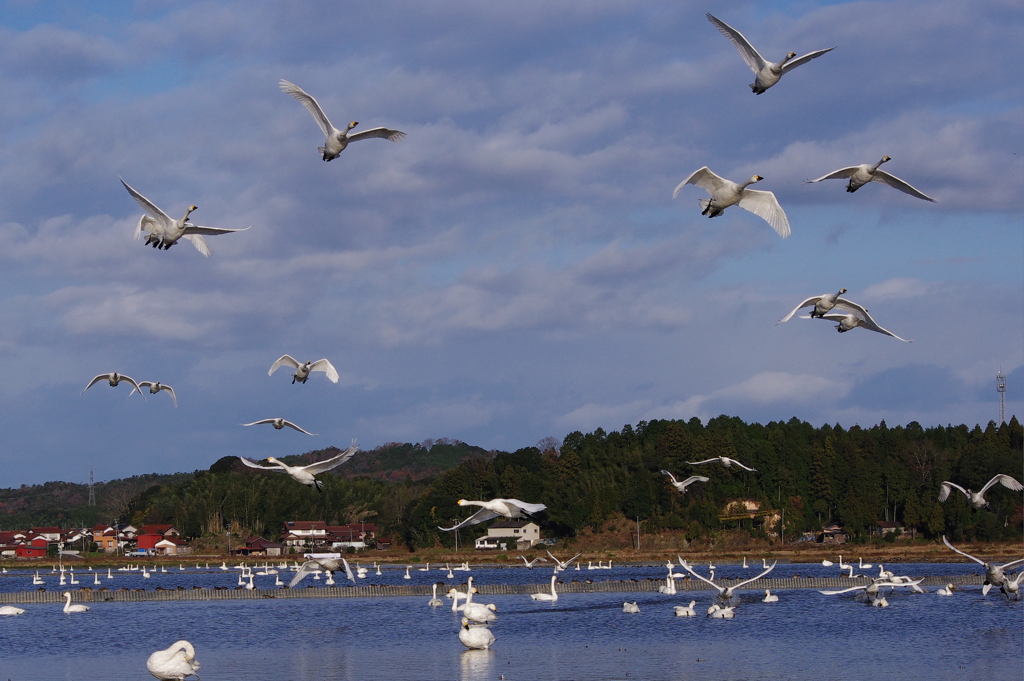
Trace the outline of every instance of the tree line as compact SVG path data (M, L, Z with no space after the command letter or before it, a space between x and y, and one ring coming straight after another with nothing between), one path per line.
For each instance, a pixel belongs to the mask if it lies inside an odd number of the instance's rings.
M948 480L977 491L997 472L1024 478L1024 429L1015 417L1003 425L924 427L915 422L891 429L883 422L871 428L812 425L796 419L764 425L722 415L709 421L655 420L609 432L569 433L560 444L552 438L514 452L488 452L453 440L388 446L360 454L350 462L323 476L323 492L301 487L285 475L244 468L236 457L225 457L206 470L165 477L104 512L134 524L170 522L188 537L255 534L274 540L287 520L323 520L333 524L367 521L378 525L378 534L415 549L455 545L455 534L439 531L473 512L455 504L460 499L516 498L548 506L537 518L545 536L565 538L623 517L641 522L645 532L678 531L689 540L704 538L722 529L739 527L763 537L763 527L719 518L729 501L752 499L768 510L785 511L785 534L790 537L837 522L852 538L866 538L880 520L891 520L924 537L949 536L953 541L1022 538L1024 515L1020 494L996 485L986 495L991 507L975 512L957 491L944 503L937 502L941 481ZM691 485L683 495L670 486L661 469L671 470L677 477L699 474L711 478L707 483ZM737 459L758 472L712 464L696 467L686 463L720 456ZM0 490L0 501L16 507L19 490L24 496L36 489ZM484 524L461 530L460 541L466 543L486 532ZM329 450L283 459L290 463L325 458ZM82 505L49 510L69 518L82 516ZM8 513L1 521L5 527L21 515ZM61 524L37 514L38 524Z

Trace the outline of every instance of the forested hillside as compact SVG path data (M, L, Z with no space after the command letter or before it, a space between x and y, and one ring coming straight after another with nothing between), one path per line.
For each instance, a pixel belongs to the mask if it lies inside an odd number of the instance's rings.
M1024 430L1015 418L1001 427L922 427L915 423L891 429L884 422L872 428L816 427L796 419L760 425L722 416L704 425L699 420L643 422L616 432L569 433L558 448L554 441L512 452L489 452L453 441L396 445L362 453L332 473L322 474L323 491L302 487L283 474L246 469L235 457L225 457L203 472L158 478L132 498L119 517L133 523L172 522L190 537L224 533L225 526L275 539L284 520L317 519L335 523L371 521L385 534L414 548L454 544L454 535L437 530L473 512L456 505L456 500L509 497L547 504L548 510L538 517L546 535L565 537L615 518L640 519L647 532L676 529L692 540L720 530L719 515L730 500L756 500L766 509L785 509L787 536L839 522L850 535L864 537L878 520L896 520L928 537L945 533L955 540L1021 537L1024 514L1020 495L997 485L986 494L991 508L975 512L958 492L941 505L937 500L940 482L947 479L977 491L997 472L1024 479ZM24 508L36 488L0 491L4 527L12 526L14 507ZM46 496L66 501L67 507L49 509L69 519L83 515L82 485L73 494ZM711 478L679 494L659 470L668 469L680 477L698 474ZM686 463L726 455L758 470L754 472L712 464L696 467ZM462 542L484 533L484 524L462 530ZM326 450L288 460L320 460L333 452ZM58 524L55 517L41 517L32 524Z

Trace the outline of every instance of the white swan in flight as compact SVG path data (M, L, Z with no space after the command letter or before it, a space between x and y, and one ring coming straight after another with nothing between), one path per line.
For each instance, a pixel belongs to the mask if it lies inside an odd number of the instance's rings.
M1013 491L1018 492L1024 490L1024 486L1015 479L1008 475L1002 474L997 474L979 491L975 493L956 484L948 481L942 482L938 500L942 502L947 500L951 491L955 488L967 496L969 502L972 507L979 510L989 506L989 502L984 499L985 492L997 483L1002 485Z
M319 493L322 489L322 482L313 476L325 472L343 464L358 452L358 446L354 441L352 446L335 456L316 463L304 466L291 466L280 461L274 457L269 457L265 460L270 462L273 466L264 466L243 457L238 458L248 467L265 470L284 472L303 485L315 487Z
M380 127L374 128L350 135L348 133L359 123L352 120L344 131L335 128L325 114L316 99L291 82L281 79L279 83L280 89L300 102L312 115L326 137L325 146L317 148L325 162L330 161L338 157L350 142L373 138L382 138L394 142L399 142L406 136L405 132Z
M524 561L525 567L529 569L533 569L534 565L539 562L548 562L546 558L540 557L536 557L531 561L527 561L526 556L520 556L518 557Z
M307 431L296 424L283 418L278 417L259 420L251 423L242 423L241 426L251 426L263 424L272 424L277 431L287 427L291 428L305 434L313 436L316 435Z
M171 218L159 208L121 179L122 184L146 213L139 220L134 235L135 240L140 239L143 232L149 233L144 244L163 250L169 249L181 238L188 239L201 254L208 257L212 252L202 236L218 235L248 230L251 226L240 229L231 229L200 226L188 222L190 214L198 208L192 204L181 219L175 220Z
M706 578L693 570L681 556L678 558L681 566L697 578L710 585L718 591L718 598L723 601L728 601L733 598L735 591L748 584L760 579L772 571L777 563L774 563L755 577L741 582L731 587L720 587L715 582L710 579Z
M711 463L721 463L724 467L729 468L733 465L737 466L751 472L757 472L756 470L745 465L734 459L728 457L722 456L720 457L715 457L697 462L686 462L690 465L701 465Z
M822 317L831 310L838 304L842 302L849 302L839 297L848 290L842 287L837 293L828 293L810 297L806 299L797 306L788 314L777 322L776 325L787 322L802 308L812 306L815 308L810 313L811 318Z
M83 390L82 394L95 384L106 379L111 387L116 387L122 381L132 384L134 387L132 392L129 396L139 389L139 385L131 377L115 372L100 374L93 378ZM142 395L141 389L139 392Z
M551 554L550 551L546 550L547 555L556 563L555 572L567 570L569 566L572 562L577 560L582 553L577 554L571 558L563 562L558 559Z
M624 602L622 609L623 613L638 614L640 613L640 608L637 602Z
M873 181L891 187L914 197L935 203L935 200L912 186L908 183L884 171L879 168L882 164L891 160L889 156L884 156L877 164L864 164L839 169L813 180L808 180L807 183L815 183L829 179L849 179L847 186L847 192L853 192L868 183Z
M719 216L728 206L736 205L764 219L784 240L790 236L791 230L786 214L772 192L748 189L748 186L765 179L757 174L744 183L738 183L722 178L705 166L693 173L676 187L673 193L674 199L686 184L693 184L708 192L712 196L708 199L701 199L702 214L711 218Z
M850 592L859 591L864 591L867 598L867 604L876 607L888 607L888 603L883 596L880 595L880 589L885 588L895 588L902 587L917 588L922 579L896 582L882 578L873 580L869 584L836 590L822 590L818 592L824 595L837 595Z
M462 617L462 625L459 634L460 641L467 649L487 649L494 643L495 638L486 625L479 625L471 626L470 622L466 617Z
M777 595L771 594L769 589L765 589L765 596L761 602L770 603L778 602L779 599Z
M133 388L133 393L137 390L141 393L141 388L149 388L149 392L152 394L156 394L162 391L168 392L172 399L173 405L177 408L177 404L175 392L171 386L159 382L143 381L138 383L136 388Z
M339 375L330 361L325 358L314 361L307 361L301 364L289 355L285 354L274 362L267 375L271 375L280 367L287 366L296 370L292 378L292 384L297 382L305 384L312 372L324 372L327 378L333 383L338 383Z
M864 307L851 301L846 300L842 303L837 305L835 309L843 311L839 313L834 312L823 315L822 319L838 322L836 328L839 333L844 333L859 327L890 336L904 342L914 342L900 337L877 324Z
M674 606L673 609L676 617L695 617L696 613L694 608L696 601L692 599L688 606Z
M333 583L333 573L339 571L344 571L346 577L350 582L355 583L356 579L346 559L342 558L319 558L305 561L298 569L296 574L288 584L288 588L294 588L307 574L316 573L318 574L321 569L328 572L328 583Z
M1007 578L1000 587L1000 590L1008 600L1020 601L1020 583L1024 575L1024 571L1020 571L1014 578Z
M472 501L461 499L456 503L460 506L470 505L483 507L481 509L455 526L448 528L438 527L443 531L452 531L468 525L472 525L487 521L499 516L510 519L523 518L545 510L546 506L542 504L533 504L514 499L497 498L489 501Z
M986 596L992 586L1002 587L1007 579L1005 572L1014 568L1019 565L1024 565L1024 559L1019 559L1005 563L1001 565L987 562L980 559L958 549L953 546L943 534L943 541L946 546L955 552L976 562L985 567L986 571L986 577L983 583L982 594Z
M780 63L766 61L740 32L726 24L707 12L706 17L735 47L743 59L755 74L755 81L750 86L754 94L759 95L777 83L784 74L834 49L835 47L814 51L797 58L795 52L789 52Z
M7 605L3 606L0 606L0 616L14 616L24 614L26 611L23 609L14 606Z
M191 643L185 640L178 640L166 649L154 652L147 660L147 668L152 675L162 681L183 681L189 676L195 675L198 680L198 672L201 668L200 664L195 658L195 650Z
M702 476L692 476L680 482L672 473L667 470L662 469L661 473L669 477L672 485L679 493L685 493L688 486L696 482L708 482L710 478Z
M66 598L66 602L63 608L63 613L84 613L89 611L90 607L80 604L71 605L71 592L64 592L63 595Z
M558 600L558 596L555 587L557 576L552 574L550 585L551 589L550 593L544 592L540 592L531 594L531 599L539 601L554 602Z

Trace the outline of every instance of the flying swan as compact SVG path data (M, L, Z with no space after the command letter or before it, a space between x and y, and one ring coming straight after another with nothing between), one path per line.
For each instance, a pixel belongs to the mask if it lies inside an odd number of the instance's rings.
M154 652L147 660L147 668L152 675L162 681L183 681L189 676L195 675L198 680L198 672L201 668L200 664L195 658L195 650L191 643L185 640L178 640L166 649Z
M848 290L842 287L837 293L828 293L810 297L803 301L788 314L777 322L776 325L787 322L801 309L805 307L813 306L810 316L812 319L816 317L821 318L826 313L833 309L837 304L850 302L839 297Z
M173 220L159 208L121 179L122 184L146 213L139 220L134 235L135 240L140 239L143 232L149 232L144 245L151 245L155 248L167 250L182 238L188 239L201 254L208 257L212 252L203 238L204 235L210 236L245 231L253 225L242 229L230 229L200 226L188 222L190 214L197 210L197 206L191 204L181 219Z
M329 579L329 583L333 582L333 572L344 570L346 577L350 582L355 583L355 577L346 559L342 558L318 558L318 559L305 561L299 568L296 574L288 584L289 588L293 588L308 574L313 573L321 569L328 572Z
M531 561L527 561L526 556L520 556L518 557L524 561L525 567L529 569L533 569L534 565L539 562L548 562L546 558L540 557L536 557Z
M468 525L473 525L500 516L510 519L522 518L545 510L546 506L542 504L533 504L514 499L507 499L497 498L490 501L472 501L461 499L456 503L460 506L470 505L483 507L481 509L460 523L450 528L438 527L443 531L452 531Z
M551 559L557 564L554 570L555 573L566 570L573 561L577 560L582 553L577 554L571 558L563 562L554 557L547 549L546 552Z
M138 383L136 388L133 388L132 394L137 390L141 393L141 388L149 388L149 392L152 394L157 394L162 391L168 392L172 399L173 405L177 408L177 404L175 392L171 386L159 382L143 381Z
M316 371L324 372L329 380L333 383L338 383L339 376L336 370L327 358L311 361L307 361L301 364L289 355L285 354L274 362L267 375L272 375L276 370L282 366L287 366L295 369L292 379L292 384L297 382L305 384L311 373Z
M715 457L697 462L686 462L690 465L701 465L709 463L721 463L724 467L729 468L733 465L737 466L751 472L755 472L757 470L744 465L736 460L723 456L721 457Z
M808 180L807 183L815 183L829 179L848 179L847 192L854 192L861 187L872 181L891 187L914 197L931 202L936 201L904 181L880 169L882 164L891 160L889 156L884 156L877 164L863 164L839 169L813 180Z
M846 314L838 313L829 313L822 316L825 320L838 322L836 328L839 333L843 333L859 327L890 336L904 342L914 342L910 340L904 339L878 325L863 306L845 299L842 303L836 305L836 309L842 310Z
M1024 490L1024 486L1015 479L1008 475L1002 474L997 474L978 492L973 492L960 486L948 481L942 482L938 500L942 502L947 500L952 489L956 489L966 495L971 506L976 509L981 509L989 506L989 502L984 499L985 492L995 484L1001 484L1011 490L1018 492Z
M797 58L795 52L789 52L780 63L775 63L765 60L740 32L726 24L707 12L707 18L734 46L738 51L743 59L755 74L755 81L750 86L755 95L761 94L780 80L782 75L834 49L830 48L814 51Z
M122 381L128 382L134 386L132 393L129 396L137 390L139 386L131 377L115 372L105 374L101 374L92 379L81 393L82 394L99 381L106 379L111 387L116 387ZM140 396L143 393L139 390Z
M688 486L696 482L708 482L710 478L702 476L692 476L686 479L681 482L677 480L673 474L667 470L662 469L661 473L669 477L671 483L679 493L685 493Z
M248 467L265 470L284 472L300 483L307 486L315 486L318 492L322 490L322 482L313 476L332 469L348 461L359 449L357 444L354 440L352 445L341 453L331 458L305 466L290 466L273 457L267 457L267 461L275 465L269 466L263 466L243 457L238 457Z
M1019 565L1024 564L1024 559L1019 559L1000 565L984 561L958 549L953 546L943 534L943 541L946 546L955 552L974 561L984 566L986 570L986 574L982 590L983 595L987 595L992 586L997 586L1002 588L1007 580L1006 571L1010 570Z
M710 199L701 199L702 214L711 218L719 216L728 206L736 205L764 219L784 240L790 236L791 230L786 214L772 192L748 189L748 186L765 179L757 174L741 184L722 178L705 166L693 173L676 187L673 193L674 199L686 184L694 184L712 195Z
M777 563L774 563L765 570L753 578L741 582L731 587L720 587L713 581L704 577L693 570L681 556L678 556L680 565L694 576L710 585L718 591L718 596L719 600L726 602L730 601L733 597L738 589L763 577L772 571Z
M336 159L350 142L373 138L380 138L387 139L393 142L398 142L406 136L405 132L380 127L374 128L351 135L347 134L359 123L352 120L344 131L339 130L333 126L318 103L313 97L291 82L281 79L279 83L280 89L300 102L312 115L326 137L325 146L317 148L325 162Z
M262 424L272 424L276 430L280 430L287 426L288 427L308 435L317 435L307 431L295 424L285 419L278 417L259 420L251 423L244 423L239 425L246 426L250 426Z

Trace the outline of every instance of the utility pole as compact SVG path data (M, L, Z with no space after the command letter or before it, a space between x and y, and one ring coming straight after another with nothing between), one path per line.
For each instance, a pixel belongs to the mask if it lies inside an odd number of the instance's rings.
M997 374L997 391L999 395L999 427L1005 422L1005 403L1006 381L1006 377L1001 373L1001 367Z
M94 478L93 469L90 465L89 489L88 506L96 506L94 484Z
M637 535L637 550L639 553L640 549L640 530L639 519L637 515L636 519Z

